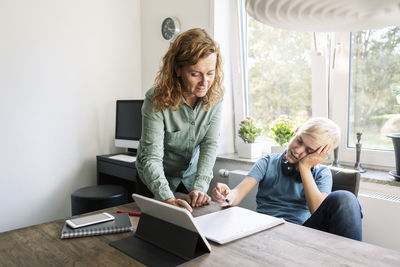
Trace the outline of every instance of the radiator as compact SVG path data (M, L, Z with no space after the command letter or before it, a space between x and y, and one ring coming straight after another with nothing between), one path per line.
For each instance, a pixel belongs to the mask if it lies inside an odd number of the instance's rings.
M373 244L400 251L400 197L392 195L365 191L360 191L358 197L363 213L363 241Z
M368 243L400 251L400 197L392 195L365 191L360 191L358 195L358 199L362 208L363 216L363 241ZM234 171L224 172L224 176L228 176L228 184L230 188L233 188L241 182L249 171L235 170ZM256 211L256 194L259 187L255 187L246 197L239 206Z

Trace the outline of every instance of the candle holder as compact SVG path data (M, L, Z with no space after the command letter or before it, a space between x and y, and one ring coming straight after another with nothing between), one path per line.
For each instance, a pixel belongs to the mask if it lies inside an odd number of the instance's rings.
M338 157L339 147L338 147L334 149L334 159L331 165L331 166L341 168L343 168L340 163L339 164Z
M360 141L361 141L362 132L357 132L356 135L357 135L356 152L356 162L354 166L354 169L359 171L361 173L365 173L367 171L362 165L360 162L361 150L362 145Z

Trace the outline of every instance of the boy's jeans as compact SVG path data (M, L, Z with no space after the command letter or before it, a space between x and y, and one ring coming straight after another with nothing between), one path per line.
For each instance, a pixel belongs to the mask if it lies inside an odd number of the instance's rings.
M342 190L338 190L331 193L327 196L320 206L303 225L308 227L357 240L362 241L362 214L360 205L354 194L350 192Z

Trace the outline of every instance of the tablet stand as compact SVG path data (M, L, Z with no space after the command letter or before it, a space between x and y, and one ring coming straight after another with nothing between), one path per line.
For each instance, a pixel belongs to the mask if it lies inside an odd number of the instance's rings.
M148 266L177 266L185 263L209 252L199 234L174 224L162 220L142 212L142 214L138 224L136 232L133 236L110 243L110 245L118 249L133 258Z

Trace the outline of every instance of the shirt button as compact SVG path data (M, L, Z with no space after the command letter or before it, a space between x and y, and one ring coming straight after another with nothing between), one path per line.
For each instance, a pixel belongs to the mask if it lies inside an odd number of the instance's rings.
M193 125L195 125L195 122L193 121L190 123Z

